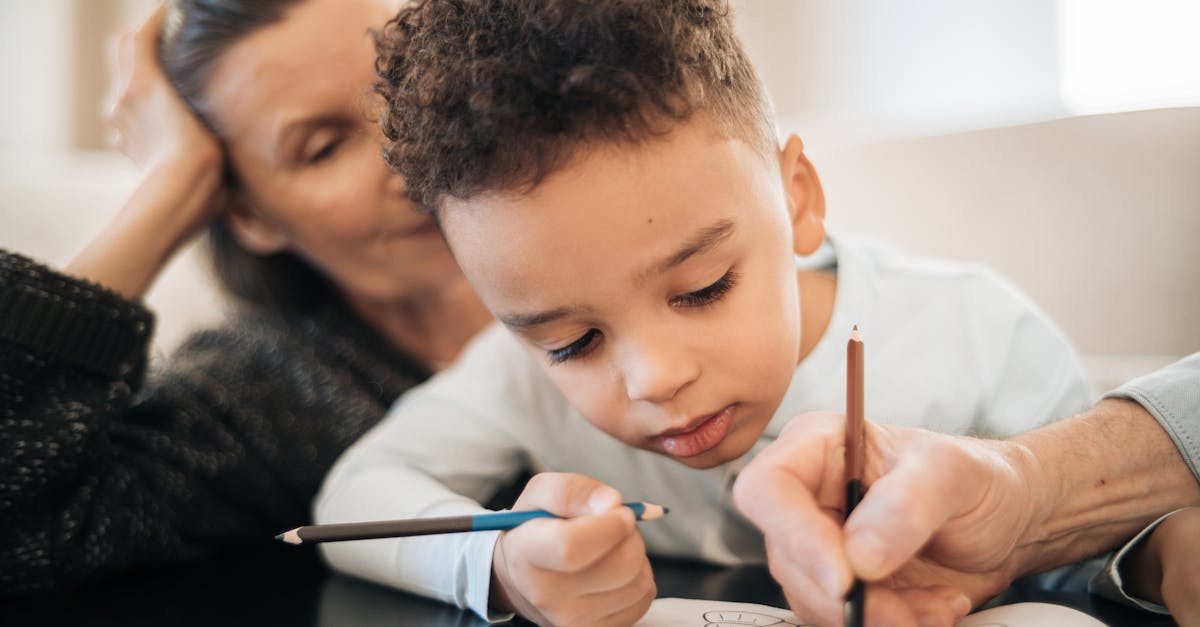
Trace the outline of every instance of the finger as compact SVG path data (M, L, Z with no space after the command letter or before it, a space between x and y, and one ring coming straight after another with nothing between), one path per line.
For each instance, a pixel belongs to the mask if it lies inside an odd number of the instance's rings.
M633 582L649 577L649 581L653 581L644 542L639 533L632 533L611 550L601 555L585 568L578 571L575 579L578 583L578 590L585 596L607 594L627 587Z
M843 621L843 606L841 597L829 594L820 588L807 572L787 562L781 561L768 551L771 555L769 566L772 577L780 584L789 607L803 622L818 625L841 625Z
M634 515L628 508L616 508L603 513L562 520L540 519L523 525L509 532L513 541L519 541L521 550L526 552L526 559L535 567L560 573L577 573L588 568L616 547L632 534L636 534Z
M986 472L984 466L975 462L964 440L928 433L922 441L907 447L892 468L870 485L862 501L846 522L844 530L846 555L858 575L873 582L887 577L915 555L947 520L974 507L981 497L979 487L990 485L990 477L981 475Z
M534 475L530 480L514 505L514 509L543 509L561 517L573 517L602 512L621 505L621 496L617 490L593 478L578 474L545 472Z
M923 588L908 588L895 591L898 598L922 627L942 626L949 627L965 616L971 610L971 604L965 595L948 586L935 586Z
M1200 564L1192 563L1183 568L1173 570L1169 572L1165 571L1161 588L1163 602L1176 622L1182 626L1200 626Z
M157 55L168 12L168 8L166 2L160 2L135 31L136 44L139 54Z
M618 591L614 598L615 603L607 604L608 607L620 608L605 616L599 621L601 625L625 626L634 624L648 611L657 593L656 586L647 566L648 584L636 581L632 582L627 590Z
M842 551L843 537L839 522L822 505L837 497L829 494L831 488L843 484L844 479L832 480L843 468L844 419L837 415L810 414L796 417L792 422L806 421L800 428L787 427L779 439L757 456L740 474L734 486L733 495L737 507L758 526L773 547L773 557L780 567L788 565L780 574L789 576L793 570L801 571L807 579L817 583L828 598L841 596L849 587L852 580L849 565Z
M897 627L917 627L919 623L917 617L899 592L890 588L880 585L870 585L865 594L866 607L864 623L870 625L887 625Z

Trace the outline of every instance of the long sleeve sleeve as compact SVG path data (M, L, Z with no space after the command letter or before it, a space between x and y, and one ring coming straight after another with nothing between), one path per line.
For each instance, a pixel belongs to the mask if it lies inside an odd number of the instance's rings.
M389 403L418 376L402 363L380 361L367 369L356 361L371 361L353 348L371 342L322 336L324 324L287 325L248 314L228 328L198 334L161 364L146 367L153 318L147 310L97 286L58 273L15 255L0 256L0 596L65 587L95 576L144 565L192 559L223 546L271 542L274 534L308 520L308 507L326 470L339 453L383 415Z
M1106 394L1105 398L1124 398L1138 403L1155 418L1172 439L1193 474L1200 482L1200 351L1155 372L1135 379Z
M505 330L494 326L466 349L456 365L405 396L376 428L347 451L330 473L315 504L315 519L323 523L471 514L484 510L479 503L529 464L528 447L554 435L554 429L534 427L545 417L563 413L562 409L545 406L542 398L557 399L533 366L521 368L527 357ZM472 533L322 544L321 549L326 560L339 571L466 608L491 621L508 619L488 608L492 552L498 533Z

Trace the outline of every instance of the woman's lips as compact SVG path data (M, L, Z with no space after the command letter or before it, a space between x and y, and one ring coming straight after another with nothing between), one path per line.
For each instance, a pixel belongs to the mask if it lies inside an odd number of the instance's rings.
M732 425L732 419L734 406L730 405L719 412L710 416L695 426L690 428L669 430L655 437L663 451L672 456L682 458L698 455L712 449L722 442L729 432Z

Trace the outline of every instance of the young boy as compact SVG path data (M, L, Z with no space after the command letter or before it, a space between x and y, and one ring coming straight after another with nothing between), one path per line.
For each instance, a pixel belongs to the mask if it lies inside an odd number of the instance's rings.
M465 606L491 619L515 612L541 623L632 624L655 595L646 552L725 563L765 561L762 536L733 508L729 489L739 470L800 411L844 407L845 341L856 323L867 341L867 409L872 420L996 436L1015 434L1087 406L1088 392L1074 352L1058 331L1022 296L982 268L908 258L875 244L825 236L822 187L796 136L778 146L768 104L720 0L612 2L499 0L470 2L433 0L406 7L381 36L380 74L390 107L384 120L389 162L409 181L409 194L432 211L468 279L504 326L479 337L457 366L404 399L384 422L345 455L329 476L315 507L319 523L479 512L479 502L526 465L568 473L535 475L513 508L543 508L571 519L529 522L513 531L322 545L329 562L342 571ZM621 499L657 502L671 507L670 516L637 528Z

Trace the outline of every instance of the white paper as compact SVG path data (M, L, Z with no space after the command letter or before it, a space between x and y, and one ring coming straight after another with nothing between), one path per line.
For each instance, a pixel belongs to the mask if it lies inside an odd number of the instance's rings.
M958 627L1106 627L1104 623L1080 611L1061 605L1027 602L1000 606L969 615L958 623Z
M675 598L661 598L654 600L648 612L634 627L738 627L747 626L794 627L806 625L797 619L793 613L788 610L757 604Z
M655 599L647 613L634 627L809 627L788 610L756 604L676 598ZM1002 606L971 614L958 623L958 627L1106 627L1104 623L1082 612L1060 605L1027 602Z

